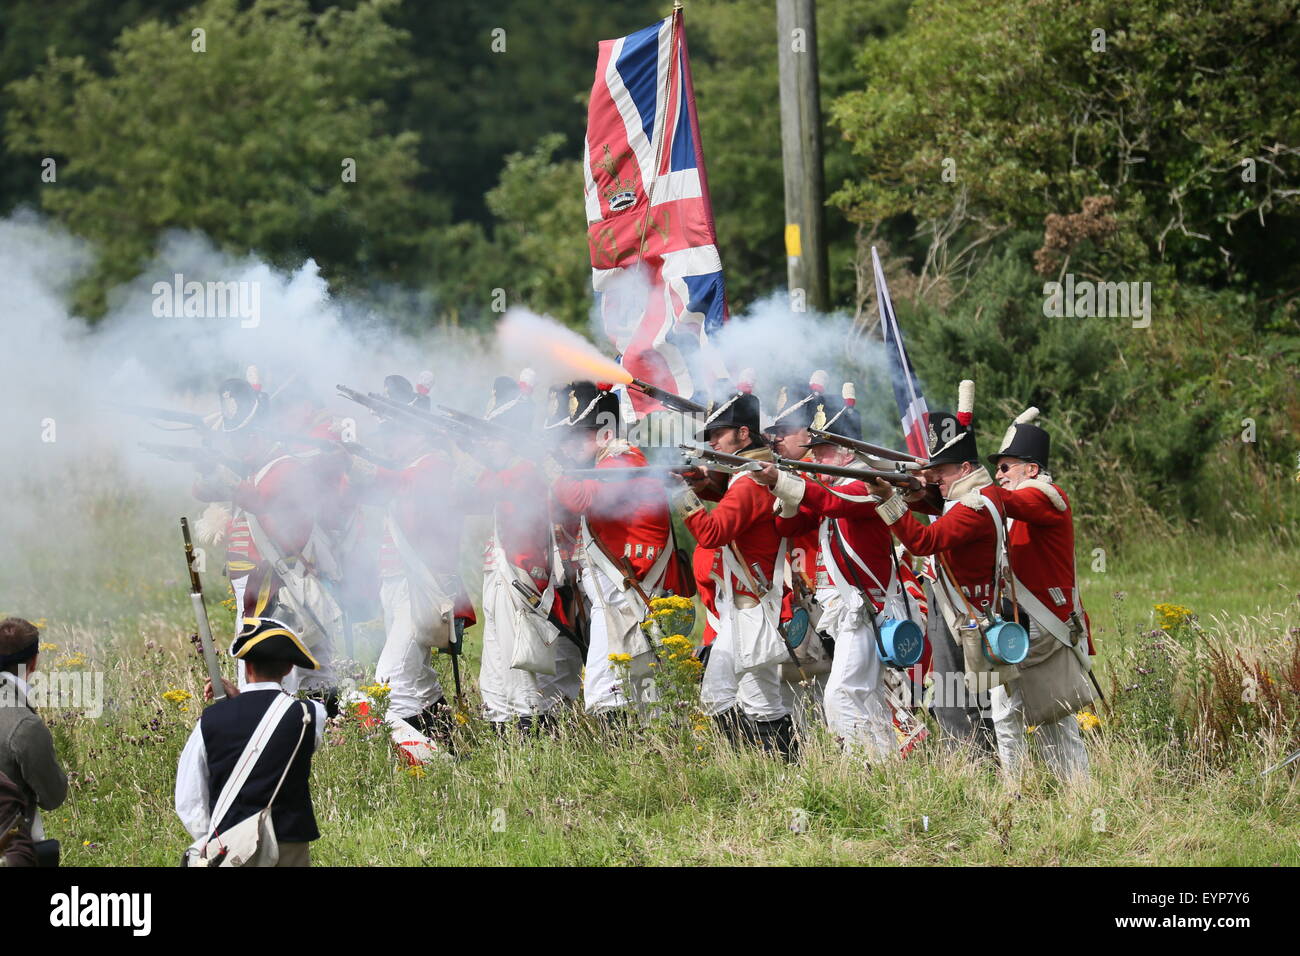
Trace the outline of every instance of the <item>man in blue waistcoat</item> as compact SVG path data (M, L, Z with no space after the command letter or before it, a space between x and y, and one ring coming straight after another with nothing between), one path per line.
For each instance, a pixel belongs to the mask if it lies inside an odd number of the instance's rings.
M283 690L280 683L294 666L314 670L319 665L290 627L276 618L244 618L244 625L229 651L245 663L246 684L241 691L226 683L227 698L206 708L180 756L175 794L175 809L191 836L198 839L214 831L211 816L220 795L263 716ZM279 848L279 866L310 866L310 842L319 837L309 789L312 753L322 738L326 715L321 703L309 700L311 733L293 755L302 729L301 708L294 706L280 721L215 831L223 832L269 806L281 777L284 782L274 800L271 816Z

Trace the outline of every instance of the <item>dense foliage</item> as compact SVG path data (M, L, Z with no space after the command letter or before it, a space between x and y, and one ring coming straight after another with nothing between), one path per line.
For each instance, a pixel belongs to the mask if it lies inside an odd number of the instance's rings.
M1062 470L1096 527L1167 526L1188 519L1219 529L1296 521L1300 277L1300 5L1294 0L1245 0L1233 4L1103 0L820 0L818 17L833 300L848 313L874 308L859 277L869 243L879 244L932 407L950 404L958 377L977 379L986 445L999 438L1006 418L1034 402L1057 435ZM6 3L0 65L5 123L0 212L33 203L96 244L100 263L79 291L79 310L93 319L104 311L108 291L138 271L167 229L200 229L228 248L287 265L314 256L334 289L409 288L420 308L410 321L489 326L498 294L585 328L590 304L579 158L597 40L643 27L669 7L649 0L499 0L480 4L283 0L76 4L77 16L57 16L37 0ZM785 284L775 25L770 0L698 0L687 5L688 34L721 248L735 312ZM1068 275L1087 280L1151 282L1151 325L1138 329L1122 318L1046 318L1044 283ZM57 160L57 183L41 182L44 158ZM206 30L206 52L194 52L193 28ZM356 182L340 175L344 159L356 160Z

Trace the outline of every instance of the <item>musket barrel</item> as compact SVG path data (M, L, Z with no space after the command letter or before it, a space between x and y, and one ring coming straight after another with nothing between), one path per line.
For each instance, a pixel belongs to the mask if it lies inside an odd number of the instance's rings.
M910 488L921 488L920 482L917 478L906 473L818 463L788 459L778 459L777 466L788 471L800 471L808 473L847 478L856 480L877 479Z
M707 414L707 407L690 399L686 398L639 379L633 378L629 385L665 405L678 411L700 414Z
M214 701L226 698L214 647L214 642L203 598L201 583L198 573L194 566L194 552L187 518L182 515L181 522L187 565L191 581L191 601L195 616L199 640L209 678L213 689Z
M908 453L901 452L871 443L818 429L809 428L809 433L813 438L879 458L907 464L921 464L922 460Z

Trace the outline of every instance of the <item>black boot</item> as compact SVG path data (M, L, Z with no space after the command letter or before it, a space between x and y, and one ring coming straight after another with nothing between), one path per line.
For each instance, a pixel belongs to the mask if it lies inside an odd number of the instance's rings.
M787 764L794 762L798 755L798 746L792 717L788 715L776 720L768 721L746 720L748 736L766 752L780 754Z

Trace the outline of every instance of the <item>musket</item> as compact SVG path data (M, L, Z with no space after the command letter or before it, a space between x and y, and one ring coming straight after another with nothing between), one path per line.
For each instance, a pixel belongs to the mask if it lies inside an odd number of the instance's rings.
M191 602L194 609L199 638L209 678L212 684L214 700L220 700L226 697L214 648L213 639L203 597L201 582L194 564L194 552L187 518L182 516L180 520L185 552L191 587Z
M778 468L791 472L801 472L846 478L856 480L882 480L914 491L923 487L921 482L916 476L896 471L887 471L849 466L841 466L805 461L800 461L784 458L778 458L775 463Z
M1288 765L1298 759L1300 759L1300 750L1297 750L1284 760L1262 772L1261 777Z
M436 408L446 417L471 433L487 438L515 443L527 443L533 441L532 437L494 422L465 413L445 405L437 405Z
M469 433L468 429L451 419L441 416L437 416L396 403L375 393L364 394L341 384L336 386L339 393L350 400L362 405L378 415L391 418L399 418L404 422L434 433L440 437L469 438L478 437Z
M836 445L849 449L860 454L898 463L903 470L918 470L924 462L913 455L819 429L809 428L809 434L817 441Z
M913 489L922 487L921 482L915 476L899 472L840 466L776 457L771 461L777 468L788 471L814 473L860 480L878 479ZM761 470L762 460L683 445L681 449L686 457L709 463L724 466L720 469L735 472Z
M711 470L735 472L761 470L762 461L737 455L715 451L711 449L682 444L678 446L685 458L692 460L699 460L713 465L722 466Z
M684 397L639 379L633 377L629 386L658 401L665 406L681 412L700 414L706 414L708 410L706 406Z
M209 426L204 417L194 413L133 404L114 402L105 403L110 407L129 414L144 418L178 423L197 429L208 430Z
M241 478L245 473L246 466L237 460L221 455L211 449L201 446L186 446L161 443L139 442L139 447L144 451L174 462L189 464L197 468L218 464L223 465Z

